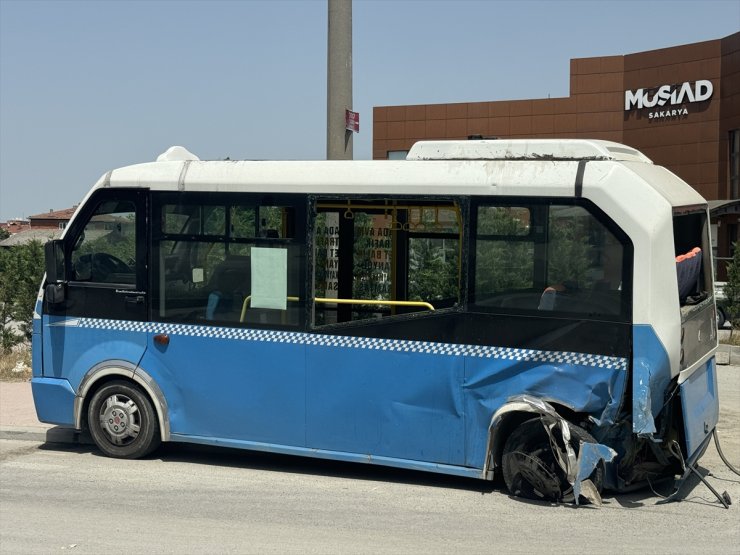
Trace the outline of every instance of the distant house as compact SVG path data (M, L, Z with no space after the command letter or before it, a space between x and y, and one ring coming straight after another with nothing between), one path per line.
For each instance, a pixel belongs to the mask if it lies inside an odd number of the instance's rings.
M31 229L64 229L74 213L77 207L75 205L74 207L55 211L51 209L49 212L35 215L29 217Z
M49 212L30 216L27 221L21 220L11 220L2 226L11 233L10 237L0 242L0 247L11 247L28 243L35 240L44 243L51 239L59 238L62 232L76 210L76 206L71 208L56 211L50 210Z
M0 228L5 230L11 235L30 229L30 221L23 219L12 219L5 222L0 222Z

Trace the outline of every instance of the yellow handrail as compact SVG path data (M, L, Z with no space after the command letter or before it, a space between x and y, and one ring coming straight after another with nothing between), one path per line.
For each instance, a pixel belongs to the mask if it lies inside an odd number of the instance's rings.
M333 304L360 304L373 305L396 306L409 306L424 307L431 311L435 310L432 304L422 301L405 301L383 300L355 299L319 298L315 297L314 302L318 303ZM246 312L251 300L251 294L244 299L239 322L243 323L246 316ZM300 301L300 298L295 296L288 296L285 300L295 302Z
M354 304L380 305L391 306L410 306L423 307L432 311L436 310L431 303L420 301L406 301L384 300L352 299L322 298L316 297L313 301L319 303Z

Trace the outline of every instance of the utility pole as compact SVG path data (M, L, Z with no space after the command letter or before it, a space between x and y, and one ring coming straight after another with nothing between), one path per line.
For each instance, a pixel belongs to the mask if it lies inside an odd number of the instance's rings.
M327 160L351 160L353 156L353 131L346 130L345 115L347 110L352 110L352 0L328 0L328 38L327 61Z

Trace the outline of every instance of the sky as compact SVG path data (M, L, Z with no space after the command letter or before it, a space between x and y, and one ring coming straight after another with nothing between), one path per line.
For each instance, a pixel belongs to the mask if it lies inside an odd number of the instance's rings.
M326 157L326 90L327 0L275 1L84 0L0 0L0 221L69 207L77 203L102 174L113 168L152 160L172 145L183 145L202 159L321 159ZM619 55L721 38L740 30L740 0L422 1L355 0L353 4L353 109L360 114L360 133L354 136L354 159L372 159L372 106L507 100L569 96L570 58Z

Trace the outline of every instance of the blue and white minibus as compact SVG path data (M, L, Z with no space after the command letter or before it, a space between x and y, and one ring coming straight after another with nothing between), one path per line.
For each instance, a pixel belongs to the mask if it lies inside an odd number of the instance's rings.
M112 457L135 458L149 455L162 441L187 442L415 469L490 480L500 476L512 494L536 499L600 501L601 488L624 490L654 479L683 476L705 451L719 416L714 352L717 345L707 202L687 184L633 149L613 142L585 140L484 140L416 143L404 161L204 161L176 146L153 162L121 168L106 173L85 197L61 238L46 245L46 274L34 314L32 387L39 420L89 431L99 450Z

